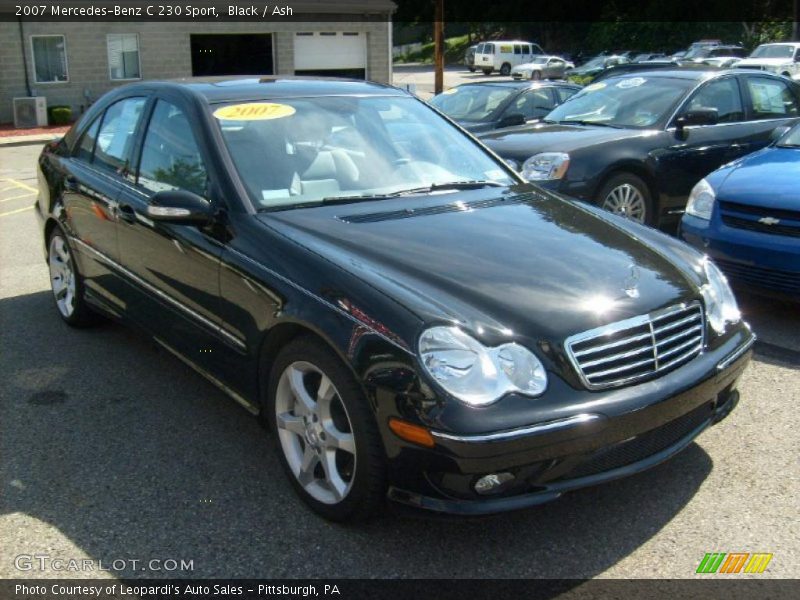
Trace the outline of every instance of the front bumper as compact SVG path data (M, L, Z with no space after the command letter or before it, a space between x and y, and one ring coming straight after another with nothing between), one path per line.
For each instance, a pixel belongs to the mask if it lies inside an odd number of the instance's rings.
M684 215L680 228L680 237L687 242L710 256L723 271L734 285L754 291L796 299L800 298L800 246L797 242L797 238L735 228L724 225L718 215L714 214L710 222L690 215Z
M518 429L463 436L434 432L435 449L408 448L392 460L393 484L388 495L393 501L439 512L477 515L517 509L551 501L568 491L631 475L665 461L686 447L706 428L727 416L738 402L737 381L749 361L754 336L744 327L725 344L655 381L614 391L593 394L599 400L581 404L574 414ZM474 490L475 482L489 474L497 474L505 481L483 496ZM604 403L609 393L617 394L619 402ZM644 393L645 386L650 386L656 393ZM687 386L686 379L696 383Z

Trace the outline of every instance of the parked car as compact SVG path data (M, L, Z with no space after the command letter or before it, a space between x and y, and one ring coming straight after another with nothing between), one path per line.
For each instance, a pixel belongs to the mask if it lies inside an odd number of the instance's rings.
M529 62L518 65L512 68L511 74L514 79L527 79L531 80L550 79L563 79L567 69L574 69L575 65L558 56L552 56L543 55L536 56Z
M546 54L538 44L522 41L494 41L479 44L475 56L475 67L481 69L484 74L488 75L497 70L502 76L509 76L513 67L530 61L536 55Z
M702 46L688 52L682 59L682 61L700 63L702 63L708 59L721 58L731 58L740 59L747 56L747 52L745 48L739 45L720 45L710 46Z
M681 69L696 69L709 70L709 66L692 63L681 63L668 58L661 60L655 60L637 63L625 63L612 66L598 73L591 81L595 83L614 77L629 73L666 69L672 70Z
M417 507L470 514L509 510L553 500L566 491L635 473L668 459L736 407L737 380L748 362L753 338L723 277L712 263L680 241L528 185L495 156L423 102L399 90L365 81L263 78L128 84L101 97L62 140L47 145L38 162L40 193L36 203L57 313L69 326L87 325L95 312L135 325L265 421L291 485L311 509L332 520L363 518L378 509L385 497ZM70 335L53 327L53 341L70 347Z
M721 165L768 145L773 129L796 122L800 106L800 85L768 73L685 69L664 70L633 73L607 79L588 86L545 117L540 123L481 135L481 140L502 157L515 161L526 178L570 196L588 201L628 218L653 225L674 220L682 213L692 187L703 177Z
M779 43L763 44L759 46L746 58L737 63L737 68L759 69L776 73L791 78L800 78L800 42L793 43Z
M520 125L543 118L554 108L579 91L579 86L562 82L498 81L463 84L445 91L429 100L432 105L472 133L478 133L505 127Z
M478 45L477 44L471 46L466 50L464 58L464 63L467 67L470 72L476 72L475 61L475 56Z
M776 293L800 300L800 188L800 125L796 125L768 147L724 166L704 178L693 188L679 232L684 240L711 256L733 284L761 292Z
M668 58L664 53L641 53L636 55L632 58L631 62L635 63L639 63L647 61L658 60L664 60Z
M615 55L600 55L590 60L578 67L567 71L566 76L568 80L581 85L586 85L592 81L605 70L618 65L628 63L627 58Z
M702 61L702 64L708 66L717 68L722 69L732 68L736 66L743 59L736 57L727 57L723 56L721 57L707 58Z

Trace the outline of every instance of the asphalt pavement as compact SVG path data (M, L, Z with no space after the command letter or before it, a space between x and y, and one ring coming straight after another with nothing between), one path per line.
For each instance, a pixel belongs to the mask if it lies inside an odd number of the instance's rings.
M772 552L773 558L765 574L734 577L800 578L800 448L796 415L800 401L800 319L798 305L742 296L743 311L760 337L755 358L741 382L742 401L735 412L670 461L641 475L568 494L554 503L527 510L478 519L445 518L387 508L385 516L358 526L332 525L315 516L294 496L266 433L250 415L176 359L137 332L109 322L91 330L74 331L61 322L52 303L40 236L31 206L36 194L35 162L40 146L0 148L0 489L0 577L285 577L690 578L706 552ZM122 567L108 572L56 571L49 561L25 560L37 556ZM191 562L191 568L169 570L170 560Z

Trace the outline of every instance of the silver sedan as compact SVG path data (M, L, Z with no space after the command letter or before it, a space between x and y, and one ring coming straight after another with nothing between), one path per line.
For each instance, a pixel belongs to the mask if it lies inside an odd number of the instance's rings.
M545 79L560 79L565 77L566 70L575 67L572 63L560 57L556 56L536 55L530 62L518 65L511 69L511 76L516 79L530 79L534 80Z

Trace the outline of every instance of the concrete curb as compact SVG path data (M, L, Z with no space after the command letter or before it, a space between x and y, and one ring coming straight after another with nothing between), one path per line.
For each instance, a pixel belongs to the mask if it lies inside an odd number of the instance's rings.
M64 133L55 133L53 134L43 134L16 136L0 137L0 148L9 147L43 144L63 137Z

